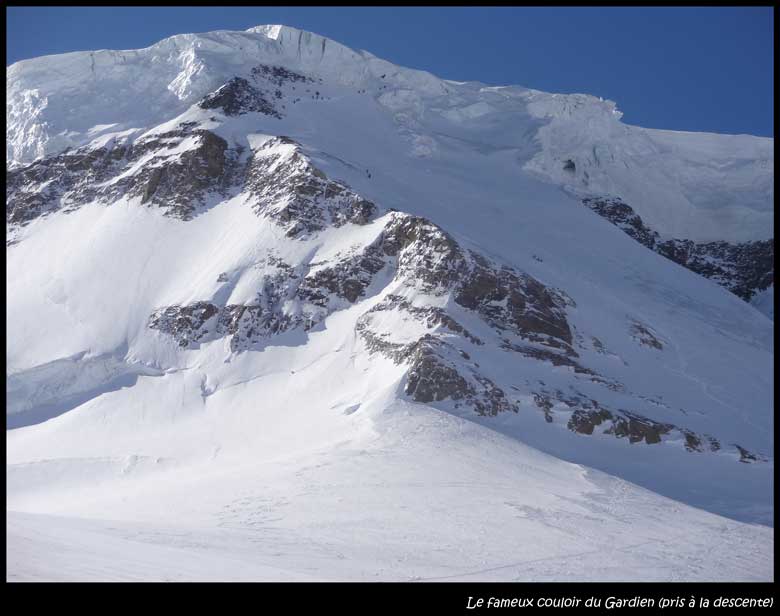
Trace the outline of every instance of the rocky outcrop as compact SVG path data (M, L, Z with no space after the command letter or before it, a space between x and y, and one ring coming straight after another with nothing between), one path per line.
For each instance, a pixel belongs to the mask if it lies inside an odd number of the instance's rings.
M510 410L516 412L520 409L517 403L509 400L505 392L471 365L465 369L458 360L465 355L463 351L458 351L451 346L427 334L419 341L411 346L409 360L410 365L404 390L413 400L424 403L452 400L457 408L462 401L469 405L480 415L493 415Z
M141 203L154 205L163 209L169 215L185 220L190 219L211 193L223 196L227 194L240 153L229 149L226 141L208 130L184 130L157 136L136 146L135 157L150 152L156 154L180 145L183 139L191 140L193 145L179 154L161 158L160 163L145 165L136 174L116 181L116 188L131 197L141 197Z
M410 301L398 295L390 294L385 296L383 300L375 305L364 317L373 313L394 310L403 312L418 322L423 324L430 329L441 327L456 335L462 336L474 345L484 345L484 342L461 325L441 307L428 305L424 306L413 305Z
M649 326L641 322L635 320L630 323L629 331L633 339L640 345L659 350L663 350L664 346L662 342L659 339L658 335L653 332Z
M291 241L305 241L325 229L353 225L377 224L367 240L321 262L290 264L270 254L257 266L265 270L252 300L239 304L209 299L157 308L149 317L148 326L184 350L222 339L234 353L259 350L274 336L295 329L310 331L332 313L367 300L367 310L357 319L356 332L368 351L405 367L404 392L413 401L469 408L483 417L519 411L529 396L551 424L563 418L567 428L579 434L603 433L635 443L657 444L678 437L691 452L714 451L722 447L717 440L671 423L656 421L635 410L614 409L579 393L570 396L518 387L493 367L480 365L480 350L489 347L505 350L509 362L515 357L570 370L574 382L593 384L626 394L622 385L604 378L587 366L580 353L586 338L572 328L566 312L577 305L568 295L513 267L466 247L430 220L393 210L381 216L378 207L338 180L331 179L312 163L301 145L284 136L270 138L247 154L194 123L182 123L174 129L135 140L69 152L10 171L7 210L9 224L19 226L57 209L78 207L91 201L110 203L121 197L136 199L140 205L159 207L167 214L187 221L208 205L210 195L242 194L253 211L278 226ZM645 245L689 264L696 257L698 248L687 243L662 242L625 203L607 202L591 205ZM259 112L268 97L245 81L233 80L204 103L229 114ZM648 325L633 318L626 333L643 346L663 351L663 338ZM257 69L266 82L305 82L278 69ZM761 461L761 456L735 446L743 463ZM603 344L593 337L592 352L606 354ZM720 245L722 260L738 254ZM398 320L414 324L409 328L391 327ZM231 283L226 272L217 281L224 286ZM741 259L746 263L753 255L747 248Z
M644 442L649 445L660 443L663 435L667 435L677 428L671 424L657 422L637 414L626 411L614 412L604 409L594 401L590 401L591 408L574 408L567 425L570 430L582 434L591 435L597 427L603 427L603 433L615 436L617 438L628 438L630 443L637 443Z
M315 80L311 78L282 67L278 66L260 64L252 69L251 74L254 80L272 85L280 88L286 85L303 84L307 84L315 83Z
M272 102L267 99L263 92L250 84L246 79L235 77L214 92L206 96L198 105L203 109L217 109L229 116L235 116L255 112L281 119L281 115Z
M186 305L176 305L160 308L150 315L148 326L170 337L182 348L197 349L201 344L224 338L228 339L231 351L240 352L248 350L274 335L299 327L308 330L322 320L329 312L326 307L300 300L306 294L300 290L305 287L309 289L316 288L301 272L301 268L295 268L270 255L266 262L269 272L260 283L258 292L250 303L218 305L212 301L201 301Z
M66 207L76 207L99 197L101 192L97 184L111 178L126 166L132 148L120 144L93 150L86 148L73 151L67 150L61 154L7 171L6 206L6 221L11 226L22 226L37 218Z
M286 107L284 100L288 99L294 103L301 99L293 95L295 85L314 83L313 79L281 67L261 64L253 68L247 78L236 76L219 88L202 99L198 104L199 108L218 110L228 116L235 116L251 113L258 113L278 119L283 118L283 111Z
M368 350L373 353L378 353L393 360L396 364L407 363L408 369L404 392L414 400L423 403L450 401L456 409L464 405L470 406L480 415L494 415L509 410L517 412L519 407L516 401L510 400L506 393L489 378L482 374L474 362L469 362L470 355L435 333L426 333L417 340L405 344L394 342L390 336L378 333L371 328L371 320L365 316L358 321L357 330ZM378 305L371 312L382 309ZM462 329L459 325L455 324L455 330Z
M150 317L148 326L173 338L181 348L196 349L202 344L221 338L228 338L231 351L236 352L247 350L267 338L290 328L292 317L277 310L269 310L258 304L217 306L213 303L203 301L184 306L174 305L155 311Z
M490 264L487 259L471 251L471 268L459 283L454 300L463 307L476 311L494 328L504 331L508 331L528 340L571 351L572 334L565 315L565 308L570 300L559 292L547 287L529 275L506 266L497 267Z
M85 146L8 170L6 218L9 225L18 228L37 218L59 210L70 211L90 202L112 203L123 197L139 198L142 203L162 208L167 215L183 219L190 219L206 204L210 193L225 195L233 183L253 185L254 164L244 165L241 147L232 147L214 132L201 128L194 122L183 122L173 130L151 134L135 141L129 136L120 137L98 146ZM236 76L196 104L202 109L219 111L229 116L257 113L276 118L282 118L286 102L300 100L288 95L297 87L305 94L314 80L281 67L257 65L246 78ZM368 202L341 204L335 203L346 188L336 181L321 187L316 180L317 171L311 167L308 174L316 179L306 182L299 176L298 199L276 212L280 220L297 221L299 226L289 231L295 235L308 226L322 228L322 221L305 222L313 211L306 207L308 199L320 196L333 199L334 217L352 220L370 217L374 208ZM263 167L260 156L253 163Z
M423 292L439 296L449 291L466 273L468 266L465 253L450 235L427 219L394 212L380 239L381 249L384 254L397 258L399 276L408 284Z
M749 301L757 293L773 284L774 239L740 243L731 243L723 241L709 242L696 242L686 239L662 239L660 235L646 225L630 206L615 198L585 198L583 204L618 227L643 245L686 268L717 283L744 300Z
M245 305L217 305L209 301L163 308L151 315L149 326L166 334L184 348L195 348L202 343L226 337L234 353L260 348L270 336L292 329L310 330L330 314L368 299L370 303L356 323L356 333L368 352L406 367L403 393L416 402L471 409L479 415L492 416L506 412L519 412L528 400L543 412L545 422L562 424L579 435L608 435L634 444L656 445L672 440L691 452L716 452L723 448L718 439L671 422L652 419L640 410L615 409L577 390L577 383L600 386L627 395L624 385L603 377L583 363L578 347L603 355L608 353L600 340L575 334L566 313L577 305L571 297L521 271L462 246L456 239L428 219L395 211L386 214L372 239L322 262L292 266L270 256L256 299ZM301 240L330 226L377 222L377 208L342 183L330 179L314 166L297 143L279 136L263 144L248 161L245 185L255 211L284 229L288 238ZM489 346L529 360L571 370L574 385L570 393L516 386L478 361L481 350ZM655 352L664 350L664 339L648 324L630 317L626 334ZM642 242L653 235L628 207L613 203L602 210L613 213ZM742 463L761 461L761 456L734 445ZM639 407L667 407L662 402L635 395Z
M472 250L464 250L453 237L426 219L395 213L371 249L396 258L396 282L402 282L405 288L413 288L428 297L447 297L458 307L482 321L496 339L490 341L497 345L501 339L509 346L523 340L529 348L559 358L573 352L571 330L564 311L571 300L526 274L504 265L499 265ZM449 309L435 303L415 303L391 293L358 320L357 330L370 352L382 354L397 363L409 363L405 392L418 402L452 400L456 406L467 403L481 415L492 415L509 410L517 411L520 405L470 358L472 349L484 345L485 341L464 327ZM390 332L380 330L377 314L395 312L396 318L412 320L424 326L426 332L412 342L400 341Z
M392 275L391 285L414 290L422 296L444 301L415 303L391 293L367 311L358 321L357 331L369 350L409 366L405 390L412 399L423 402L451 400L456 405L467 404L486 416L519 407L470 357L468 348L485 343L465 328L446 306L448 297L458 309L472 314L509 344L525 343L529 349L525 356L572 362L566 356L576 355L565 310L573 300L510 266L497 264L472 250L464 250L455 239L428 219L391 211L373 240L327 261L295 268L275 262L276 272L265 277L257 298L245 306L220 306L207 302L161 308L150 317L149 326L171 336L184 349L222 337L229 337L232 351L249 350L265 337L294 328L310 329L331 313L367 298L378 273L388 268ZM310 163L297 144L282 136L265 142L248 161L245 186L254 210L286 230L287 237L301 239L328 226L363 225L376 218L376 207L342 183L331 180ZM418 324L424 332L417 339L400 341L375 328L375 316L393 311Z
M39 217L62 209L70 211L91 202L110 204L122 198L137 198L143 204L160 207L167 215L187 220L205 205L210 194L226 195L235 179L241 152L229 148L226 141L211 131L199 129L187 124L180 124L175 130L150 135L135 142L119 142L95 148L86 147L64 153L9 171L6 213L9 226L22 226Z
M369 249L344 258L318 269L307 276L299 289L299 297L318 306L327 307L331 304L331 298L340 298L350 303L354 303L364 296L375 275L385 267L387 261L375 250Z
M633 208L618 199L600 198L586 198L582 200L584 205L622 230L631 237L650 249L654 250L659 237L657 233L645 225L640 216L634 212Z
M148 324L150 328L164 332L173 338L183 348L191 347L207 337L211 330L216 330L216 321L220 311L218 307L209 302L196 302L188 306L173 305L157 311L152 314Z
M244 187L256 212L273 220L285 229L288 237L297 237L304 233L313 233L331 225L337 227L348 223L365 224L371 220L377 211L376 206L353 192L343 183L329 179L303 155L299 145L286 137L277 137L269 140L253 152L246 171Z
M656 252L695 272L712 280L746 301L750 301L755 294L769 287L773 282L774 239L733 244L724 241L699 243L688 240L668 240L657 244Z
M742 463L747 463L747 464L759 462L767 462L768 458L765 456L751 452L748 450L740 446L735 444L734 446L739 454L739 461Z
M622 409L609 409L597 401L579 394L571 394L567 395L560 391L551 392L547 391L533 394L534 403L544 415L545 419L548 423L555 423L557 419L565 423L566 427L573 432L584 435L604 434L620 439L627 439L630 444L658 445L665 440L674 440L681 442L686 451L697 453L722 451L724 447L718 439L708 434L701 434L675 424L653 420L639 413ZM766 457L751 452L739 445L733 444L733 452L739 455L740 462L747 463L762 461L767 461Z

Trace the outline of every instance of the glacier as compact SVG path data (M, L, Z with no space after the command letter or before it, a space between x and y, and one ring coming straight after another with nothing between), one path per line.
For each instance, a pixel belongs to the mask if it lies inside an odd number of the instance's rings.
M177 35L142 50L78 52L22 61L8 67L7 86L7 448L7 579L240 580L772 580L773 374L772 270L751 272L750 301L636 241L632 215L660 238L773 248L773 139L651 130L624 124L615 103L592 96L443 80L288 26L258 26L247 31ZM591 198L624 200L632 214L619 224L582 205Z

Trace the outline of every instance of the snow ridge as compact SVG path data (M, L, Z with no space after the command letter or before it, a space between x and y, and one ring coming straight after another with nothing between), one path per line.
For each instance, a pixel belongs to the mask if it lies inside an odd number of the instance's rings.
M279 25L175 36L142 50L81 52L24 61L9 67L7 87L8 426L9 576L51 578L50 554L72 564L91 553L94 569L62 568L84 576L287 579L552 579L566 568L577 579L771 579L773 323L753 307L767 307L773 274L743 246L773 247L763 225L772 218L771 140L651 131L623 124L615 103L597 97L448 81L384 61L315 34ZM219 556L220 572L204 563L202 549ZM644 565L632 556L641 545Z

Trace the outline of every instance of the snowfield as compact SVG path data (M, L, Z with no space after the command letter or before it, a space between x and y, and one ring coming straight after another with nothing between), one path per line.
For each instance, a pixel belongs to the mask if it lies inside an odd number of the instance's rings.
M174 36L144 50L80 52L17 62L7 70L9 186L7 210L7 580L278 580L773 581L773 285L747 300L648 249L580 203L583 197L619 195L661 235L701 241L746 242L771 238L773 214L773 139L649 130L625 125L615 104L596 97L445 81L287 26L260 26L249 30Z
M65 458L9 467L15 498L10 506L26 512L9 512L7 554L9 579L98 580L572 580L766 580L772 578L772 529L735 522L659 496L621 480L552 458L471 422L418 405L399 403L383 410L375 432L316 451L285 456L258 446L255 458L220 462L221 452L214 450L212 460L178 469L168 460L142 458L76 460ZM361 408L347 415L349 404L320 413L345 422L373 410ZM50 492L53 478L59 486L57 495ZM48 487L34 486L44 476Z

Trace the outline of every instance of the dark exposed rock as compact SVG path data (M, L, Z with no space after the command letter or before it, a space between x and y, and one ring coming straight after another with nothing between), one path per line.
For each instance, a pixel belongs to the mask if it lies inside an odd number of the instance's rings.
M478 312L490 324L497 329L510 331L527 339L571 350L572 334L565 315L566 301L554 291L527 274L519 272L505 266L499 269L490 266L484 258L472 253L474 266L464 278L455 295L455 301L462 306Z
M555 366L566 366L572 368L576 373L591 374L595 374L589 369L584 367L573 359L570 355L563 354L559 352L527 345L521 345L510 342L504 338L501 342L501 348L518 353L524 356L541 361L546 361ZM572 351L574 357L578 356Z
M599 407L593 409L576 409L572 414L568 422L569 429L576 432L589 435L593 434L594 428L600 425L605 421L615 418L612 413Z
M7 222L11 225L23 225L38 217L66 207L74 207L98 198L101 190L95 184L105 181L120 172L130 152L130 146L112 144L102 148L92 149L67 150L60 154L7 171L6 206Z
M634 339L642 345L654 348L659 350L663 350L663 344L649 328L649 327L644 324L637 321L633 321L630 327L630 331Z
M534 404L544 413L545 420L551 424L554 420L554 412L557 405L560 412L568 414L567 427L574 432L585 435L592 435L598 427L602 427L601 433L620 438L627 438L630 444L643 443L650 445L661 443L664 436L677 435L683 439L685 450L692 452L716 452L721 448L720 441L709 435L696 433L688 429L669 423L656 421L638 413L621 409L616 410L610 409L597 401L579 394L567 395L560 391L553 392L533 393Z
M267 215L286 228L291 238L304 231L318 231L328 225L367 224L376 215L376 206L353 192L343 183L329 180L302 155L297 144L288 138L275 138L265 145L245 165L241 160L241 150L229 148L227 142L212 132L195 128L186 122L173 131L155 134L134 143L71 151L9 171L7 195L7 221L12 225L22 225L39 216L64 208L75 208L91 201L111 203L124 196L138 197L142 203L164 208L166 214L187 220L194 215L211 192L226 196L233 187L243 186L255 199L256 210ZM279 145L292 145L285 151L269 152Z
M518 404L509 400L505 392L490 379L479 374L475 374L473 378L478 381L482 388L481 395L472 399L471 403L479 415L489 415L493 416L499 413L509 411L518 412L519 408Z
M152 135L134 143L111 144L93 149L86 147L60 154L8 172L6 219L10 225L23 225L40 216L62 209L68 211L93 201L109 204L123 197L137 197L143 203L162 208L168 215L184 219L191 218L210 193L226 193L233 181L238 166L237 159L240 153L229 149L226 141L210 131L193 129L191 125L180 125L177 130ZM185 140L189 140L182 152L171 152Z
M384 259L376 251L369 249L354 256L339 260L327 267L320 269L306 277L303 281L299 290L299 295L304 299L321 306L327 306L331 295L343 298L352 303L356 302L364 293L366 289L371 283L375 274L382 270L386 264Z
M250 84L246 79L235 77L199 102L198 106L204 109L221 109L227 116L235 116L255 112L281 119L281 115L274 106L261 91Z
M529 347L528 355L538 359L545 354L544 345L556 350L548 353L556 361L575 366L581 372L590 373L564 355L576 353L570 345L572 338L564 310L572 301L529 276L506 266L497 266L478 253L463 250L451 236L426 219L394 212L380 237L370 248L397 259L396 279L433 296L450 294L460 307L474 313L494 329L540 344L541 348ZM398 296L389 296L360 318L357 329L370 351L382 353L397 363L408 362L411 368L407 391L415 400L464 400L482 414L493 414L517 407L495 383L479 370L477 363L463 364L462 359L471 359L468 353L443 341L443 331L452 332L465 343L480 345L484 342L469 332L443 308L436 306L415 306ZM442 329L426 334L414 344L400 344L372 329L372 313L387 310L399 310L426 324L430 330L443 325ZM444 347L458 353L460 361L441 358Z
M696 242L686 239L661 239L658 233L648 227L630 206L615 198L585 198L583 204L621 229L630 236L652 250L688 269L717 283L747 302L757 293L773 284L774 239L738 243L721 241L711 242Z
M424 403L448 399L457 400L474 395L474 390L466 380L455 368L442 362L427 339L415 344L405 392L415 400Z
M387 295L383 301L375 305L367 314L391 310L397 310L405 312L413 316L416 320L424 323L430 329L441 326L454 333L461 335L475 345L484 345L483 341L468 331L442 308L434 306L414 306L407 300L397 295Z
M187 306L176 305L167 307L152 314L148 323L149 327L163 332L174 338L179 345L184 348L190 347L206 337L209 332L209 328L216 329L216 320L214 319L219 313L218 307L209 302L197 302Z
M613 433L617 438L627 437L631 443L637 443L643 441L648 444L656 444L661 442L661 436L667 434L676 427L670 424L660 423L649 419L626 411L622 411L622 417L613 418L613 426L605 431L607 434Z
M586 198L581 202L589 208L618 227L630 236L647 247L654 250L659 236L656 232L646 226L639 215L629 206L618 199L598 198Z
M218 334L230 336L230 345L231 351L236 352L245 350L254 344L267 337L289 329L292 317L277 310L269 310L260 305L252 304L248 305L228 305L220 313Z
M388 295L358 319L357 332L368 349L409 367L404 390L411 399L423 403L451 402L455 407L466 405L482 416L519 410L518 400L509 396L471 357L470 351L486 344L462 325L447 306L476 316L496 334L495 344L533 359L569 368L616 391L621 386L607 381L580 363L565 311L575 303L570 297L511 267L499 265L479 253L463 249L453 237L426 219L393 211L373 241L323 263L293 267L270 255L267 260L271 272L263 280L256 298L244 305L217 305L210 301L163 308L152 313L148 325L172 337L181 348L196 348L199 344L226 337L233 352L247 351L267 337L295 328L310 329L334 311L365 298L378 273L390 267L396 282L438 298L441 305L415 304L400 295ZM306 158L298 144L285 137L274 138L259 148L244 166L233 160L225 144L190 127L182 131L199 140L193 164L177 159L158 172L154 166L129 188L150 204L181 181L175 174L195 176L202 172L206 185L245 170L245 187L254 197L256 210L282 226L290 237L350 223L365 224L376 218L376 207L343 184L329 179ZM720 446L717 440L668 423L658 422L632 411L608 409L595 400L579 396L566 397L535 393L533 400L551 424L559 406L568 412L567 427L580 434L593 434L598 425L603 433L635 443L658 444L666 434L679 433L688 451L717 450ZM424 325L428 331L416 340L401 342L375 329L373 316L392 309ZM633 320L630 332L643 344L662 350L663 344L649 326ZM144 147L158 148L183 136L169 134ZM593 338L593 348L604 353L603 344ZM741 461L754 461L755 455L746 451Z
M568 422L569 429L582 434L591 435L596 427L606 423L603 433L613 435L617 438L627 438L631 444L645 441L646 444L657 444L661 442L661 437L675 430L683 432L688 443L690 438L696 436L689 431L683 431L671 424L658 422L638 414L623 410L617 411L608 410L593 400L581 400L576 404ZM697 451L701 450L688 448Z
M688 451L698 452L702 452L706 449L713 452L718 451L721 447L719 442L713 437L706 435L699 435L688 430L682 430L685 440L685 446Z
M397 248L405 247L414 242L415 249L402 254L398 267L407 271L410 278L424 283L427 291L448 290L454 288L456 302L464 307L477 312L494 327L508 330L525 337L549 343L555 338L571 343L571 333L564 314L565 300L533 278L510 268L493 266L482 256L471 251L466 255L451 237L424 219L406 217L387 234L385 250L393 255Z
M660 254L693 271L716 282L747 302L757 293L773 284L774 239L740 243L729 243L724 241L701 243L696 243L689 240L670 240L658 243L656 249Z
M545 419L548 423L553 423L553 418L551 414L551 410L553 406L553 402L547 396L536 393L534 393L533 398L536 405L543 411Z
M768 461L766 457L752 452L740 446L735 444L734 446L738 451L740 455L739 461L742 463L747 463L764 462Z
M286 229L288 237L295 237L305 232L314 232L324 229L327 225L340 226L348 223L367 224L374 216L377 209L375 205L359 196L342 183L330 180L302 154L298 145L288 138L272 138L254 152L248 166L244 188L254 199L254 208L257 213L267 216Z
M397 364L399 364L408 360L415 348L414 344L395 342L388 339L390 335L377 333L371 329L369 323L362 317L356 325L356 329L369 352L370 353L378 353L392 360Z
M148 326L172 337L184 348L196 348L200 344L228 336L231 350L235 352L244 351L268 337L296 327L309 328L323 317L322 311L316 308L294 312L285 311L285 301L294 296L302 278L292 267L272 257L267 262L274 268L262 281L260 289L252 302L245 304L216 305L212 302L199 302L186 306L171 306L156 310L149 318ZM210 320L190 318L191 313L208 315Z
M224 193L229 183L228 167L233 161L228 155L228 145L225 140L209 131L197 130L190 134L198 140L196 146L183 152L179 155L163 161L157 167L151 164L142 168L138 173L116 183L118 188L131 196L141 196L141 203L151 203L166 210L168 214L186 220L192 217L198 207L210 192ZM154 149L162 142L159 138L152 142L143 144L144 149Z
M446 292L459 280L466 268L466 264L463 252L452 237L436 225L424 218L402 214L393 214L382 235L381 246L385 255L397 257L399 274L412 284L427 292L438 294Z
M246 350L254 344L271 335L284 331L290 327L291 317L278 311L267 310L258 304L243 305L233 304L221 307L209 302L197 302L186 306L173 305L156 311L150 316L148 326L172 337L182 348L195 349L201 344L229 336L230 349L235 352Z
M493 381L472 369L465 377L445 355L446 351L451 351L451 347L430 335L426 335L408 349L410 365L405 392L416 401L426 403L445 400L466 401L479 415L494 415L509 410L517 411L517 405L509 400L503 390L496 386Z
M264 81L275 86L280 87L287 84L300 83L314 83L313 79L281 67L260 64L252 69L251 74L255 81Z

